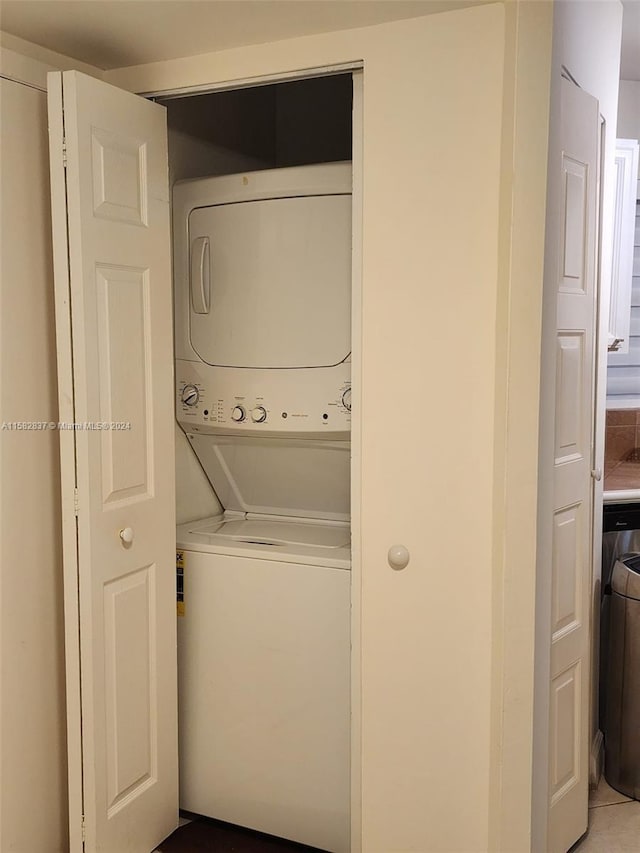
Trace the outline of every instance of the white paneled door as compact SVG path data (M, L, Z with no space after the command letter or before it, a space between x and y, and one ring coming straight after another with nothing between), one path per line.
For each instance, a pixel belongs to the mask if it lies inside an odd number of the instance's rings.
M560 143L551 154L550 169L555 169L553 213L556 230L556 386L553 485L554 490L551 635L549 852L564 853L587 829L589 731L590 625L592 493L591 469L593 434L594 368L597 184L599 121L598 101L563 78L560 114Z
M60 417L77 425L61 431L65 554L65 592L69 720L71 848L93 851L108 853L148 853L176 827L178 807L176 689L173 371L168 174L165 108L73 71L49 75L50 122L60 393Z

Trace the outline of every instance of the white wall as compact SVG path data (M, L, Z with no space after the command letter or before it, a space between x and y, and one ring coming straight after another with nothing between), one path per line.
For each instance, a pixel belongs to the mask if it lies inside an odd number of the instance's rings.
M629 338L629 351L625 354L609 353L607 371L607 404L610 409L631 407L640 408L640 206L636 203L636 210L632 284L630 312L631 316Z
M640 139L640 81L630 80L620 80L619 85L619 98L617 118L617 136L621 138Z
M596 467L604 468L604 430L607 324L612 255L614 167L622 18L622 4L616 0L595 0L583 3L570 0L558 0L554 5L553 51L551 86L551 137L559 115L559 97L562 68L566 68L577 83L599 101L600 111L606 122L602 184L601 262L600 267L600 322L596 409L598 413L595 438L594 461ZM545 849L546 841L543 816L548 802L549 647L550 641L552 483L549 475L553 457L555 394L556 294L551 287L545 289L543 316L540 449L540 502L536 607L536 658L534 752L534 849ZM590 616L593 627L591 729L595 745L597 729L597 681L599 589L602 513L602 484L595 483L593 523L594 527L593 612Z
M626 355L610 354L608 359L607 378L609 399L608 403L611 408L615 408L616 395L628 401L636 398L636 405L640 408L640 219L636 218L633 278L631 304L631 324L629 342L629 351ZM617 138L640 140L640 81L620 80L620 87L617 120ZM638 176L636 197L640 200L640 176Z

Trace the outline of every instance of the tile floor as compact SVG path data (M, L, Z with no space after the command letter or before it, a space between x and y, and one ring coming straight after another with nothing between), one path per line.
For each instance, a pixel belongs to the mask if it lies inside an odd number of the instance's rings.
M585 838L571 849L571 853L638 853L640 849L640 802L632 800L611 788L602 777L597 790L591 794L589 805L589 830Z
M640 802L633 800L618 792L609 786L603 776L597 790L591 794L589 804L589 831L583 840L572 847L570 853L640 853ZM182 826L191 822L186 818L181 816L179 825ZM160 853L162 847L154 853Z

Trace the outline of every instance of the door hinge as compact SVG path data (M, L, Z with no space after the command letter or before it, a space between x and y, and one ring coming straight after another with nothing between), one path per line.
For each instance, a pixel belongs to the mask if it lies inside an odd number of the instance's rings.
M63 139L62 144L62 154L63 168L67 168L67 148L66 139Z
M79 498L78 491L77 487L74 487L74 511L76 518L79 514Z

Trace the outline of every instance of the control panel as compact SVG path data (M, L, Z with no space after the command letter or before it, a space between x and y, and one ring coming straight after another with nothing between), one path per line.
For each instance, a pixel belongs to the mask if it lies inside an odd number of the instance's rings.
M349 437L351 414L351 379L349 362L326 368L274 369L224 368L178 359L176 363L176 404L177 420L190 432L263 435L302 433L305 437L324 437L338 440Z

